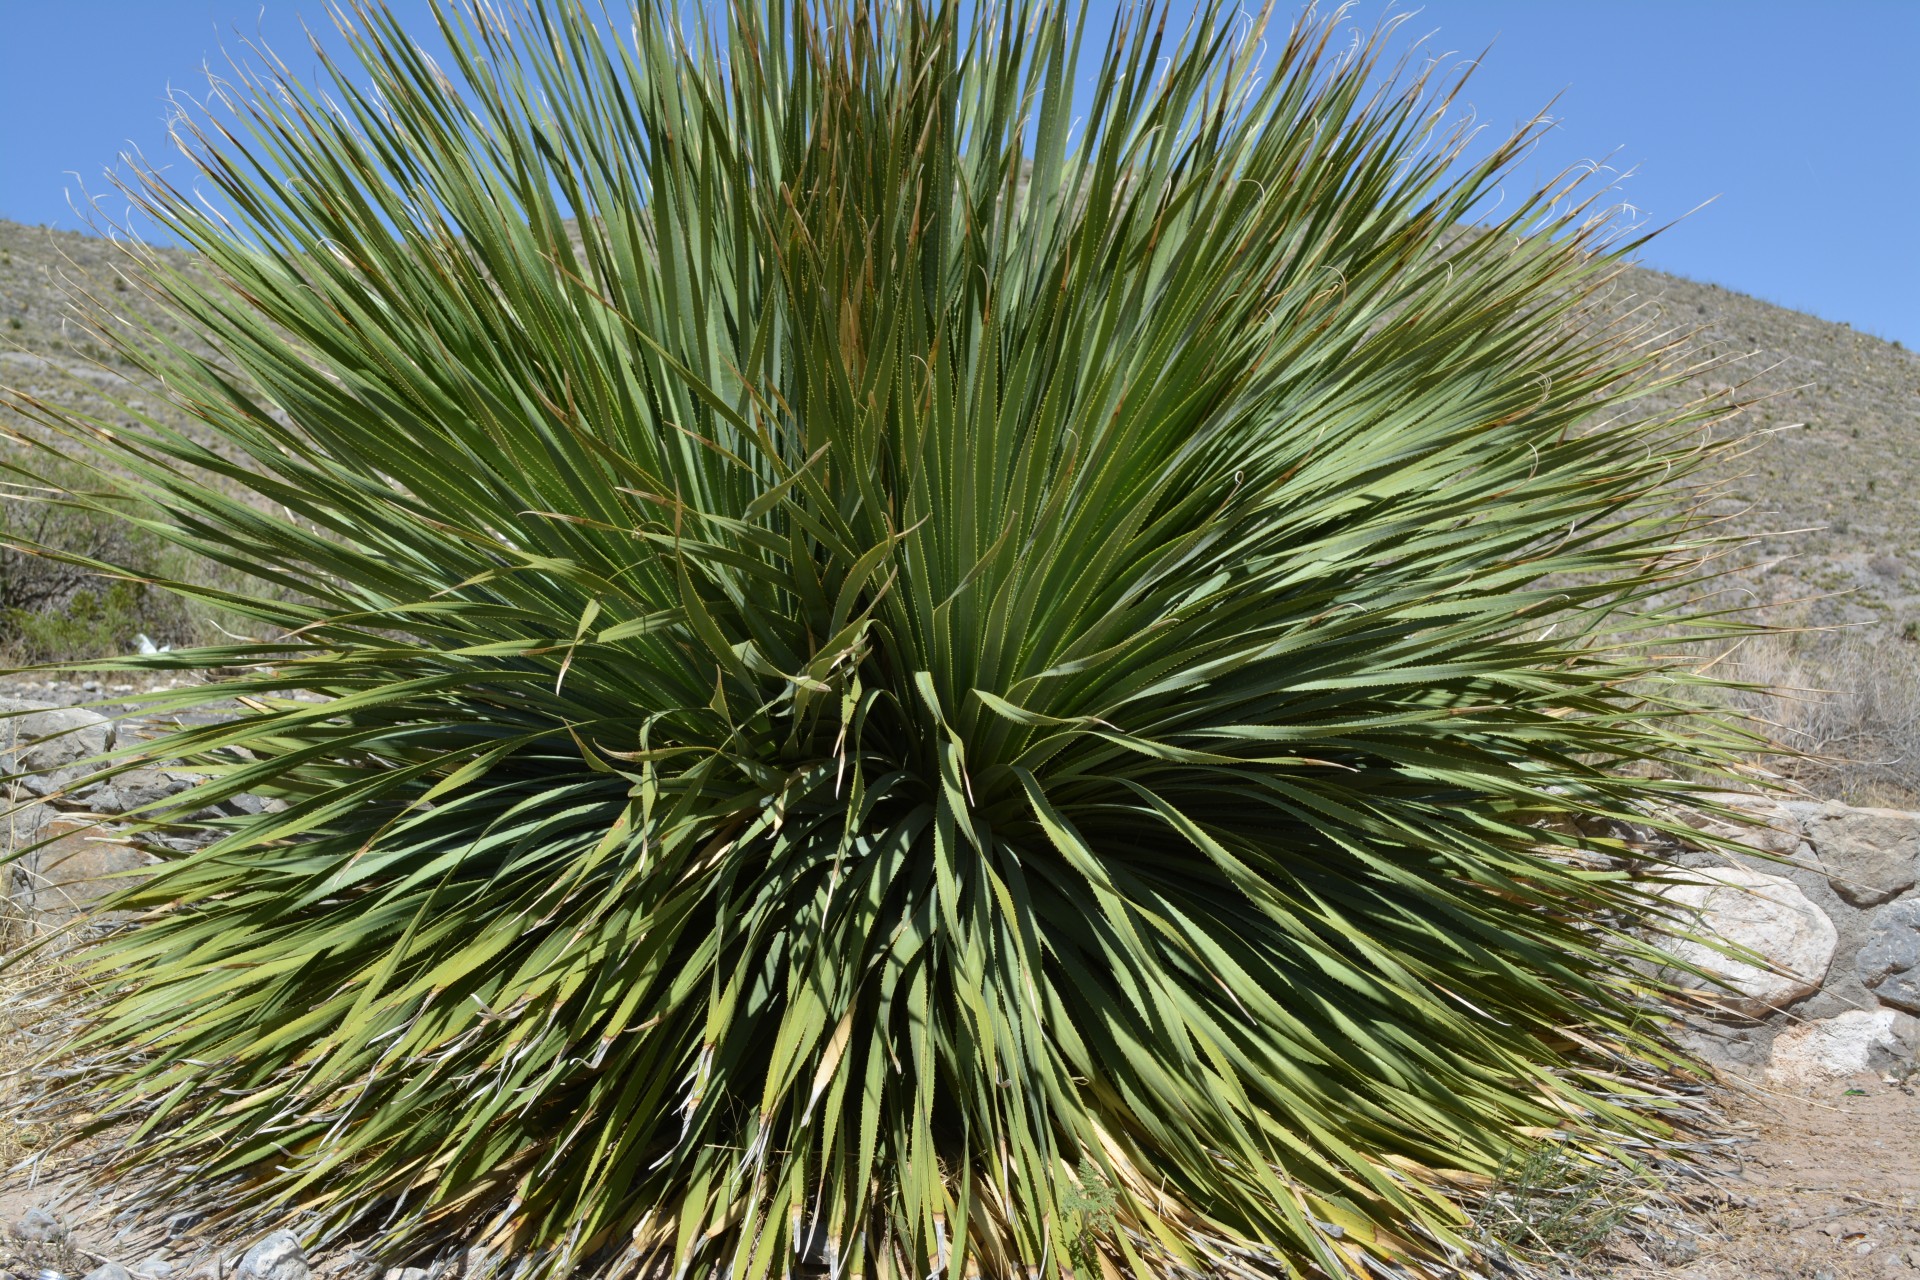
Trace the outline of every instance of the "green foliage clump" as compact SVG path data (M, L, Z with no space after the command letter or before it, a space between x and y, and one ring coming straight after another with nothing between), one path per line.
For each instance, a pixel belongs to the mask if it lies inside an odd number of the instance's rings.
M134 196L210 270L143 269L211 355L142 333L127 348L199 425L107 431L42 408L142 502L143 527L272 591L178 590L249 618L259 638L127 662L220 677L150 699L155 712L235 698L243 712L139 748L209 777L156 824L243 791L285 803L203 824L216 839L115 900L150 920L96 944L99 1004L73 1047L94 1065L64 1087L131 1135L117 1156L235 1224L300 1207L312 1232L407 1259L450 1239L489 1243L529 1276L576 1266L760 1280L804 1264L862 1276L1442 1270L1472 1242L1458 1189L1486 1185L1516 1144L1545 1133L1595 1158L1663 1131L1633 1075L1668 1062L1628 924L1642 900L1624 878L1557 856L1567 815L1629 819L1736 745L1696 715L1666 609L1706 546L1673 497L1703 453L1697 415L1637 412L1661 350L1589 316L1626 246L1573 187L1513 187L1537 125L1475 159L1439 68L1399 80L1331 21L1273 41L1212 1L1177 38L1154 11L1128 9L1078 94L1081 28L1060 4L737 0L711 30L649 0L617 32L558 1L439 9L451 57L432 64L377 6L358 10L327 93L276 74L228 87L235 118L181 129L200 197L149 173Z
M0 657L21 665L79 661L129 652L143 633L156 643L179 642L191 634L182 600L144 581L172 558L166 542L126 520L127 509L110 494L74 495L91 484L87 470L36 450L36 456L0 454ZM108 564L128 577L118 577L102 571Z
M1100 1271L1099 1252L1101 1241L1111 1237L1117 1226L1118 1197L1099 1169L1090 1159L1083 1157L1075 1172L1075 1183L1063 1191L1060 1202L1066 1228L1061 1234L1065 1242L1065 1252L1076 1273L1096 1274Z
M75 662L132 651L144 634L152 643L154 631L166 636L170 631L161 623L175 621L180 612L177 600L142 583L118 581L78 589L56 609L10 610L0 617L0 649L22 666Z

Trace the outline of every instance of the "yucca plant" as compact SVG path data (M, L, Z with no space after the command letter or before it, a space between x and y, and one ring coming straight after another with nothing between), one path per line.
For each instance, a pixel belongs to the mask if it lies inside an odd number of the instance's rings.
M1478 152L1450 71L1384 62L1392 30L1349 44L1340 20L1304 19L1283 39L1214 0L1174 35L1163 11L1125 10L1078 93L1085 13L1043 0L741 0L706 20L645 0L628 29L554 1L441 7L442 66L375 6L340 15L347 58L316 91L279 66L221 84L213 113L177 126L193 184L146 171L131 193L205 268L135 267L216 355L105 323L198 426L108 426L27 402L170 542L264 585L256 594L170 587L253 620L258 638L119 663L208 676L149 698L150 716L236 698L240 711L122 751L106 769L170 760L209 780L143 815L155 835L213 832L115 902L147 920L93 945L98 1004L72 1051L103 1065L66 1085L124 1139L119 1160L247 1225L296 1210L315 1239L354 1233L394 1261L479 1239L526 1273L953 1275L1442 1272L1469 1248L1461 1196L1536 1141L1601 1161L1662 1131L1649 1075L1670 1063L1633 933L1631 883L1561 855L1581 838L1554 818L1639 816L1678 771L1719 769L1735 740L1693 713L1687 672L1645 638L1689 625L1674 608L1708 543L1678 487L1704 454L1703 414L1639 410L1666 350L1597 314L1630 241L1577 180L1528 193L1513 175L1541 125ZM192 818L242 793L268 800L260 813Z

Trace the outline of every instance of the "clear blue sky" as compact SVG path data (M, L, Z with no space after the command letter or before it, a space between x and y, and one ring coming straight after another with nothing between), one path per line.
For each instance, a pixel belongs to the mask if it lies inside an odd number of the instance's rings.
M1920 0L1612 0L1605 4L1542 0L1427 0L1401 31L1433 35L1436 48L1475 53L1493 44L1467 95L1488 123L1504 130L1560 95L1554 114L1562 121L1530 166L1540 176L1573 162L1616 154L1616 165L1636 168L1624 196L1654 221L1666 221L1718 197L1648 248L1644 262L1920 346ZM70 227L82 225L67 205L78 172L92 189L129 141L157 160L164 156L165 89L199 89L201 66L259 32L303 76L311 69L299 18L328 30L321 0L0 0L0 218ZM424 22L425 0L393 0L401 15ZM1370 0L1354 12L1369 23L1385 6ZM1094 0L1109 15L1115 0Z

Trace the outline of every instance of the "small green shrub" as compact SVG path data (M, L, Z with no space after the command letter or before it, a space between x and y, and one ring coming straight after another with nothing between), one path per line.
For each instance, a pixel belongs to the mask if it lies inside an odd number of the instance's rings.
M96 567L108 564L143 578L161 574L161 567L179 559L167 542L125 520L126 504L112 501L101 507L72 496L90 484L86 471L50 455L14 453L0 458L0 657L19 665L78 661L130 652L142 633L159 643L183 643L193 637L185 606L179 597L139 581L114 580Z
M1480 1231L1502 1248L1532 1261L1565 1265L1586 1260L1609 1241L1659 1189L1651 1178L1605 1161L1595 1161L1551 1143L1532 1145L1510 1157L1500 1170L1494 1187L1475 1212Z
M19 665L71 662L131 652L140 634L173 638L178 634L174 624L183 618L179 600L141 583L113 582L101 590L79 589L57 609L37 611L9 610L0 616L0 650Z
M1118 1223L1118 1196L1101 1171L1091 1160L1083 1158L1075 1172L1074 1182L1063 1191L1060 1203L1066 1225L1062 1233L1068 1257L1078 1275L1097 1275L1100 1271L1099 1259L1102 1243L1112 1238Z

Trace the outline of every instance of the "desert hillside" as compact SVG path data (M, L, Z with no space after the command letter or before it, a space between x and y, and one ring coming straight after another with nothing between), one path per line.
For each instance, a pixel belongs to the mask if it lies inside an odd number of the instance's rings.
M1733 394L1757 402L1719 430L1749 439L1749 447L1715 464L1726 530L1760 539L1728 557L1727 603L1762 605L1770 622L1817 628L1745 646L1730 657L1740 673L1757 684L1809 691L1805 696L1752 700L1751 707L1779 723L1780 738L1827 759L1806 769L1808 785L1863 803L1920 800L1920 395L1920 355L1875 337L1725 289L1636 268L1617 281L1611 301L1664 331L1691 333L1702 369L1670 396ZM170 419L165 399L141 384L73 319L69 296L81 290L132 323L150 325L165 339L194 340L137 289L116 280L116 247L95 237L0 221L0 385L87 412L110 424L127 420L131 409ZM88 597L93 613L71 628L42 621L21 650L21 609L47 611L46 601L23 598L21 579L35 568L12 556L0 562L0 613L13 608L15 623L0 623L0 643L14 659L51 657L82 635L127 644L136 632L190 634L192 622L162 600ZM29 519L20 504L8 503L0 520Z
M1723 466L1736 531L1769 535L1746 560L1769 564L1743 575L1767 603L1779 603L1808 596L1826 597L1810 614L1819 621L1906 623L1920 617L1920 377L1920 355L1876 337L1721 288L1646 270L1633 270L1622 282L1627 290L1646 299L1667 324L1696 331L1699 357L1725 363L1692 381L1703 392L1731 385L1754 404L1727 426L1732 433L1753 436L1750 448Z

